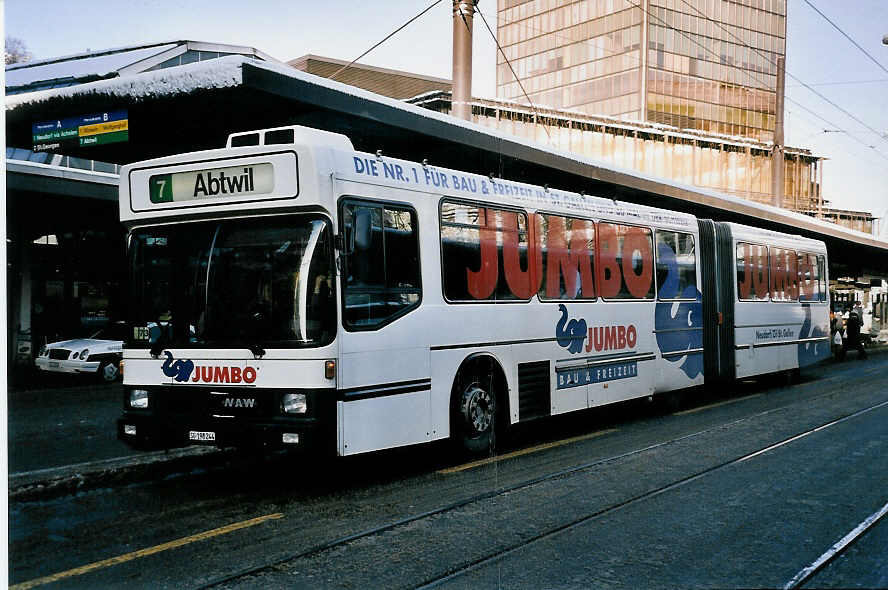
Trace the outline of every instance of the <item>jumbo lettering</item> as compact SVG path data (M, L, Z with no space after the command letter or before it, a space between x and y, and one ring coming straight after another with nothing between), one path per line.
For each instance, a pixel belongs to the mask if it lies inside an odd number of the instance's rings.
M561 282L563 279L567 299L575 299L580 291L584 298L595 298L595 290L591 259L593 252L588 249L587 245L594 242L594 226L591 221L581 220L573 220L568 243L566 236L566 218L558 216L545 216L547 223L547 236L546 297L558 299L561 295ZM543 216L537 216L541 221Z
M583 349L582 342L586 340L585 353L616 350L633 349L637 346L637 329L634 324L624 325L598 326L589 327L587 333L587 324L585 319L569 319L567 307L563 304L559 304L558 308L561 315L555 326L555 337L559 346L566 348L571 354L580 353Z
M512 295L518 299L528 299L539 291L544 277L546 297L562 298L561 282L564 282L566 299L575 299L581 291L584 298L632 298L643 299L651 296L653 291L653 254L650 231L644 228L603 223L598 224L598 250L595 258L597 277L593 271L592 262L595 226L592 221L573 219L570 239L566 235L565 217L529 214L526 263L522 268L517 212L478 208L478 218L486 221L479 228L479 264L466 268L467 290L474 299L485 300L494 293L500 277L499 248L502 252L503 277ZM543 277L543 261L544 249L546 253L546 271Z
M623 295L623 284L632 298L645 298L652 292L653 266L653 252L648 230L632 226L624 226L601 222L598 226L598 253L597 260L599 271L599 294L605 298L615 298ZM640 268L637 273L634 265L636 252L639 255ZM618 253L621 261L617 261Z
M225 383L236 384L243 383L250 384L254 383L257 377L257 369L248 366L242 369L235 366L224 367L218 366L198 366L194 367L194 375L191 380L196 383L198 382L211 383Z
M637 328L633 325L626 326L620 325L618 326L606 326L589 328L588 339L588 343L585 349L587 353L592 351L593 349L597 352L612 350L630 349L635 348L637 341Z
M738 257L744 260L744 266L743 279L738 282L738 288L740 299L750 299L753 293L755 299L767 299L769 289L768 280L768 263L767 248L763 246L747 244L738 244Z

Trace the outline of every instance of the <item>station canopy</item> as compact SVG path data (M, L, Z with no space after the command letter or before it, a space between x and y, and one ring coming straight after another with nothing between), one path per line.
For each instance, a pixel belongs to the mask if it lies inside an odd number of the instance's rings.
M827 241L835 274L888 274L888 242L808 216L644 174L546 146L433 111L299 71L254 50L192 42L178 42L126 49L137 62L124 64L93 55L88 62L97 77L103 69L105 78L77 85L36 90L7 96L7 144L18 148L55 151L73 156L122 164L171 154L223 147L230 133L295 124L346 134L357 149L462 170L599 196L687 212L697 216L748 224ZM62 136L51 128L70 130L83 121L94 136ZM25 76L22 68L7 69L7 84L11 79L36 87L40 83ZM204 59L200 52L216 47L214 59ZM63 68L59 59L42 66ZM142 51L156 52L146 58Z

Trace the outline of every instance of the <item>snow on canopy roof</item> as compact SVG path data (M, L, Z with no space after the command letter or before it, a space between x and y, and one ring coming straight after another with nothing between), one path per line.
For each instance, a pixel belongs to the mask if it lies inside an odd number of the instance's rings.
M54 98L79 96L93 94L102 94L115 97L139 99L187 93L200 89L232 87L242 83L242 66L244 62L261 63L239 55L235 55L122 77L82 84L75 86L51 89L7 96L6 100L7 112L23 105L36 104Z
M841 235L849 239L864 238L888 249L888 244L869 235L799 213L655 176L537 143L533 141L374 93L360 88L299 71L284 64L256 60L240 55L230 55L216 59L75 86L7 96L6 101L7 112L20 106L39 103L53 98L97 94L138 99L189 93L201 89L233 87L243 83L242 69L245 64L290 78L346 94L356 98L406 112L422 119L431 120L502 140L504 144L520 145L535 151L545 152L590 167L625 176L627 185L632 180L653 183L648 192L663 192L666 187L699 195L712 206L735 211L737 207L759 212L763 218L783 217L787 223L800 222L804 225L821 229L827 235Z
M115 49L99 52L82 54L12 65L6 68L6 87L19 87L39 82L59 80L72 80L92 78L104 78L117 73L120 69L174 48L181 43L173 42L161 44Z

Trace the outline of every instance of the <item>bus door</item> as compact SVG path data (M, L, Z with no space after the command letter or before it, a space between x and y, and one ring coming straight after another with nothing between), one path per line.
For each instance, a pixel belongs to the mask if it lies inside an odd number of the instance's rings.
M431 391L429 348L419 311L422 293L420 275L418 218L415 210L407 205L355 199L343 199L340 204L340 249L341 319L344 330L340 341L339 398L337 403L338 443L339 454L345 455L428 441L432 438L430 397Z

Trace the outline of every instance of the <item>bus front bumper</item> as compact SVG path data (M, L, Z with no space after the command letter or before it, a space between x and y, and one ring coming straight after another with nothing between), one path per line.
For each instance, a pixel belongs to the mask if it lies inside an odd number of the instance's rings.
M255 448L272 450L281 449L304 450L324 447L320 425L315 420L292 421L284 420L227 422L220 420L160 420L153 416L125 414L117 422L117 438L134 448L143 449L176 448L191 445L207 445L221 447ZM332 447L334 442L331 438L327 446Z

